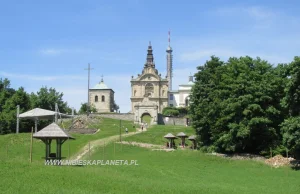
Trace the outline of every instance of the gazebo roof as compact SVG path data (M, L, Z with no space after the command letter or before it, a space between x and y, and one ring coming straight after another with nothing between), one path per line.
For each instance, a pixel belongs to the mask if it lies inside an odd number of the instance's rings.
M188 137L188 140L195 140L196 138L196 136L194 135L192 135Z
M168 134L164 136L164 138L169 139L174 139L178 138L171 133L168 133Z
M41 130L33 134L34 139L35 138L42 139L74 139L73 137L69 135L66 131L60 128L56 123L52 123Z
M26 112L19 115L19 118L30 119L37 119L35 118L44 119L52 119L54 115L55 117L56 112L54 111L52 111L44 109L38 108L36 108ZM61 114L63 113L57 113L59 116L64 117L72 117L71 115Z
M186 133L181 132L177 134L177 137L188 137L188 135L184 134Z

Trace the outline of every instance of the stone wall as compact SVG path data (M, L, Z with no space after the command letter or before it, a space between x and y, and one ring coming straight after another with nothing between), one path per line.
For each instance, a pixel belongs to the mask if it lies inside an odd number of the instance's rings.
M96 115L106 118L110 118L119 120L123 120L134 121L134 114L130 113L104 113L106 114L96 113L98 114L93 114L91 115Z
M187 118L181 117L168 117L161 114L158 114L158 124L163 125L176 125L185 126L187 122ZM189 123L190 125L190 122Z

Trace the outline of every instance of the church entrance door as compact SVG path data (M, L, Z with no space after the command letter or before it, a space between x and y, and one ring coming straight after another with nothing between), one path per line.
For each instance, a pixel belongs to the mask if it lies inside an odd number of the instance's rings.
M142 124L143 123L148 123L149 126L151 123L152 118L150 114L148 113L143 113L141 117Z

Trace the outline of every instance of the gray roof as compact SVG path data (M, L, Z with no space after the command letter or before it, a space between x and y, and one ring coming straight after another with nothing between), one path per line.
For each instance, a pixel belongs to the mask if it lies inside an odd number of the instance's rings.
M177 137L188 137L185 133L181 132L177 134Z
M108 87L104 82L102 79L101 82L97 84L92 88L90 89L111 89L109 88Z
M33 134L34 139L35 138L42 139L55 139L59 138L66 139L74 139L73 137L69 135L66 131L60 128L56 123L52 123L41 130Z
M174 139L178 137L175 137L172 133L168 133L168 134L163 137L169 139Z
M36 108L26 112L19 115L19 118L29 119L33 119L37 118L42 119L51 119L55 116L56 112L54 111L52 111L44 109L38 108ZM61 114L63 113L56 113L60 116L65 117L72 117L71 115Z
M196 138L196 136L194 135L192 135L187 138L190 140L195 140Z

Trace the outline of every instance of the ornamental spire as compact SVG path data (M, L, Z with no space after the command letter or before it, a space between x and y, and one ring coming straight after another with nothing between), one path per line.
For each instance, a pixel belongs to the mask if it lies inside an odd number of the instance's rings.
M154 61L153 52L151 44L151 41L149 41L149 44L147 52L147 57L145 67L150 67L148 66L152 67L155 67Z

